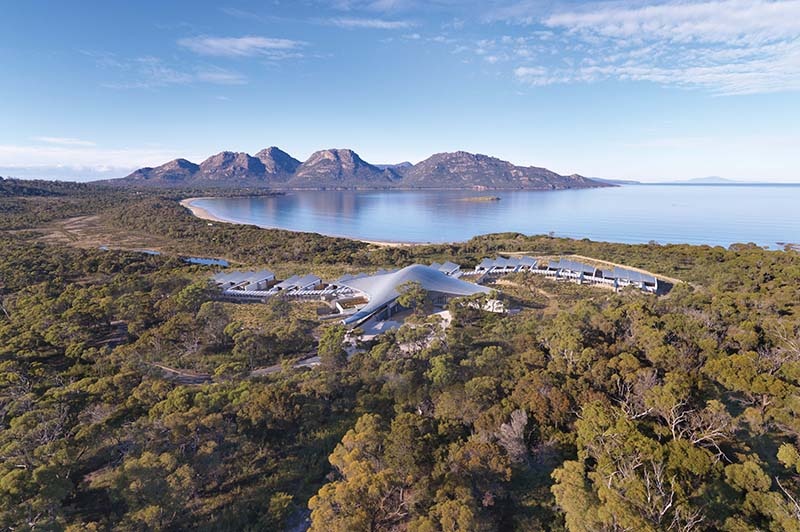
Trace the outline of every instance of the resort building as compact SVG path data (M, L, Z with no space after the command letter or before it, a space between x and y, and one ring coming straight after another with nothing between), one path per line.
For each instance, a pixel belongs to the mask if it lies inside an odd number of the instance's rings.
M239 272L219 273L213 276L213 281L222 292L223 296L239 300L262 301L270 297L277 296L301 299L319 299L332 298L342 293L350 292L350 289L340 289L332 285L324 285L319 277L312 275L295 275L283 281L277 282L274 274L266 269L258 272Z
M526 272L584 284L602 285L615 290L630 286L634 286L646 292L657 293L661 285L656 277L648 273L620 267L605 269L567 258L540 260L527 256L504 257L484 258L473 270L462 270L459 265L449 261L442 263L435 262L428 266L416 264L397 270L379 270L371 274L347 274L330 283L323 282L317 275L294 275L283 281L276 280L275 275L269 270L250 272L224 272L213 275L213 281L225 297L241 301L264 301L272 296L299 300L327 302L331 312L325 314L332 318L338 314L344 323L352 327L358 326L374 317L378 321L385 320L403 308L397 302L402 284L416 282L426 291L429 303L440 308L453 298L491 292L481 283L490 282L500 276L515 273ZM481 303L483 310L495 312L511 312L515 309L506 309L501 300Z
M585 282L593 284L605 284L616 289L631 286L635 286L644 291L654 293L658 291L658 279L653 275L629 269L618 267L605 270L576 261L563 258L557 261L551 261L547 268L549 272L555 272L557 277L571 278L581 282Z
M624 268L615 267L612 273L614 279L619 287L631 286L632 285L637 287L644 291L655 293L658 292L659 286L658 278L652 275Z
M487 258L483 259L475 268L475 273L486 275L500 275L525 271L529 271L537 267L538 261L528 256L514 257L507 258L501 257L497 257L493 259Z
M321 284L321 279L314 275L310 274L302 276L295 275L283 281L276 284L274 288L279 291L293 292L307 290L311 290L320 286Z
M477 282L503 275L519 272L528 272L560 279L571 280L583 284L603 285L615 289L633 286L650 293L658 293L660 285L658 279L650 274L620 267L605 270L582 262L566 258L552 259L546 262L526 256L505 258L501 257L483 259L470 274L479 276Z
M418 283L427 293L430 302L443 307L450 299L483 293L488 294L491 289L460 280L446 274L439 268L416 264L393 272L339 279L336 283L351 289L353 293L364 298L368 302L359 308L353 308L353 313L343 319L344 324L354 327L372 318L386 319L402 308L396 301L400 295L399 287L410 282Z
M602 277L602 272L595 267L580 262L562 258L556 261L550 261L548 265L548 270L555 272L560 276L564 276L571 277L575 276L580 277Z
M219 273L213 276L213 280L217 285L221 289L225 292L230 291L246 291L248 292L268 290L270 283L275 280L275 274L268 270L263 270L254 272L225 272Z

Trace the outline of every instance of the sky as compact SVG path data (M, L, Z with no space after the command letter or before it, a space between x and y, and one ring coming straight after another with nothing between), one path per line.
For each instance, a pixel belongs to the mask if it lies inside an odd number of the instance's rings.
M351 148L371 163L417 162L436 152L462 150L490 155L519 164L546 167L563 174L648 181L675 180L712 176L751 181L800 182L800 0L678 0L629 2L558 0L337 0L252 1L86 0L74 1L0 0L0 175L80 180L120 177L141 166L155 166L180 156L198 162L222 150L254 152L274 144L302 161L319 148Z

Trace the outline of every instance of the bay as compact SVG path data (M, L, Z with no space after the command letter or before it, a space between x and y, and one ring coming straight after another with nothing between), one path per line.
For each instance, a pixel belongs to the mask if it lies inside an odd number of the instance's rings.
M206 198L192 200L192 204L219 219L232 222L382 242L425 242L436 243L464 241L476 235L499 232L518 232L627 243L684 243L728 246L733 243L752 243L778 249L782 243L800 243L800 185L631 185L610 188L555 191L298 191L272 197ZM500 198L489 202L487 196Z

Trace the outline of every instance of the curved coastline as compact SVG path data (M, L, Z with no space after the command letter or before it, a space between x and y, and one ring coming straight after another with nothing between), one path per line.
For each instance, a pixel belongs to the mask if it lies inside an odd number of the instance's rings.
M207 210L194 204L194 201L205 199L213 199L209 197L196 197L192 198L188 198L180 200L179 204L190 211L195 217L205 220L218 222L231 223L235 223L218 217L214 215Z
M339 192L289 194L277 204L228 202L226 197L207 196L187 198L179 203L199 218L212 221L319 234L380 245L403 246L465 242L475 235L508 232L527 234L551 234L570 238L636 244L659 243L678 243L727 247L734 243L753 243L771 248L786 249L786 242L798 242L787 235L800 233L800 220L791 215L800 197L800 188L790 193L763 186L744 191L739 187L686 187L625 187L546 194L517 192L503 195L504 201L487 203L459 201L465 194L386 192L364 194ZM753 205L768 206L776 215L757 224L744 220L740 213ZM707 203L711 200L717 206L709 211Z
M206 199L215 199L211 197L193 197L180 200L179 204L190 211L196 217L203 220L240 225L248 225L242 223L218 217L207 210L194 204L194 201ZM425 243L419 242L402 242L380 241L360 239L347 236L333 235L324 235L336 238L343 238L383 247L407 247L425 245ZM303 232L301 231L294 231L277 227L273 229L279 229L294 232Z

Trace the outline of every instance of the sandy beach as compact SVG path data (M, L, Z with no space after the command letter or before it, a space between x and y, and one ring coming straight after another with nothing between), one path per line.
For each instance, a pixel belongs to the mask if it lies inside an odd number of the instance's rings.
M204 208L194 205L193 201L204 199L213 199L206 197L196 197L192 198L187 198L180 201L180 205L191 211L194 216L201 219L215 222L230 223L236 223L218 217L212 214ZM424 245L423 243L409 243L399 242L377 241L349 238L351 237L335 237L338 238L346 238L352 240L360 241L369 244L384 247L409 247L413 246Z
M347 237L341 237L343 238L347 238L374 245L384 247L409 247L425 245L424 243L398 242L377 241L369 240L358 239L354 239Z
M199 197L194 198L189 198L179 201L180 205L191 211L193 215L201 219L218 222L232 223L215 216L203 208L193 204L194 201L204 199L210 199L212 198Z

